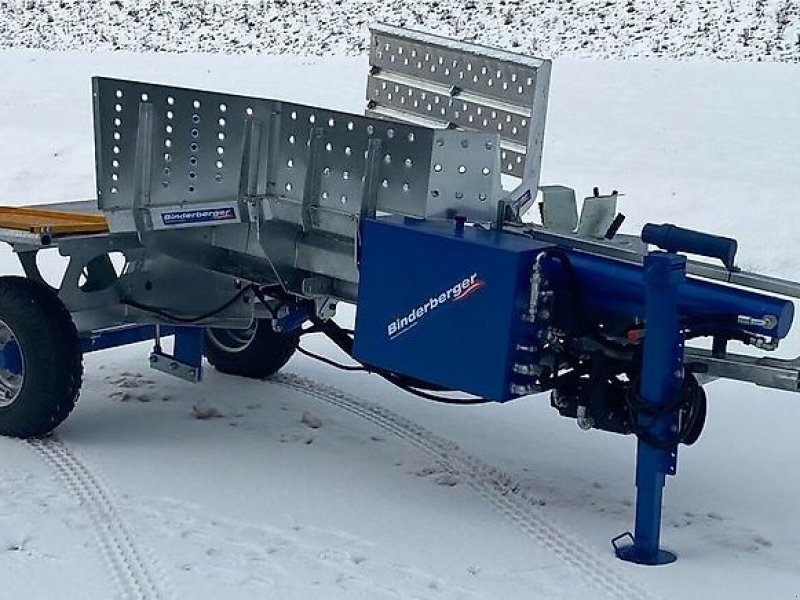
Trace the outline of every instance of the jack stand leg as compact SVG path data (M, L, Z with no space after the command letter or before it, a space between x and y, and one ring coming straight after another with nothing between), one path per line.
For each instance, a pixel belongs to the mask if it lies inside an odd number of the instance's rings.
M677 555L670 551L660 548L660 536L663 488L665 484L665 474L660 466L665 463L664 451L654 448L640 439L638 442L636 484L637 489L635 531L633 536L627 533L612 540L618 559L645 565L660 565L672 563L677 559ZM631 537L633 544L619 548L616 543L626 537Z
M663 491L666 475L675 475L677 463L677 444L669 444L677 429L677 414L673 411L669 413L658 413L659 406L670 403L682 385L683 371L683 339L680 332L677 307L678 289L685 277L686 261L684 257L669 253L653 252L646 257L644 263L644 275L646 291L645 337L640 389L640 401L654 409L651 413L640 414L638 425L640 432L637 447L635 535L625 533L611 541L617 555L621 560L647 565L659 565L674 562L678 556L660 547L660 537ZM618 546L618 542L627 537L633 542L625 547Z

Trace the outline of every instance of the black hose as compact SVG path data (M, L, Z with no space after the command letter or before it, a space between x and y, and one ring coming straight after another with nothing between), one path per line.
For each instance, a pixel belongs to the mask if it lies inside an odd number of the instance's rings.
M297 351L306 356L338 369L345 371L355 372L360 371L367 371L362 365L345 365L323 356L310 351L298 345Z
M542 255L556 259L561 264L570 292L573 297L574 314L577 325L576 337L588 336L602 346L617 352L630 352L630 345L613 341L603 334L598 327L591 323L585 305L580 283L568 254L559 248L548 248L542 251Z
M639 390L639 379L635 378L631 381L625 398L629 413L631 427L636 436L655 448L663 449L670 448L682 443L690 445L696 441L701 432L706 410L706 400L704 391L693 374L688 374L684 379L680 387L669 401L661 404L653 404L646 401L641 397ZM639 417L643 415L656 420L676 412L683 413L686 417L680 420L679 429L674 436L668 439L663 439L654 435L647 425L643 426L639 425Z
M161 317L168 320L180 323L196 323L215 316L222 312L231 306L242 297L246 292L251 291L261 300L265 307L269 308L263 293L264 289L279 287L279 284L272 284L265 286L258 286L251 284L245 286L226 302L220 306L206 313L200 315L188 317L174 314L160 308L129 299L121 298L120 303Z
M424 382L383 369L362 364L359 368L348 367L327 359L321 361L337 368L346 367L347 371L360 370L376 374L395 386L418 397L438 403L454 405L476 405L491 402L491 400L480 398L462 397L452 398L429 393L431 391L451 391L434 384ZM331 320L324 321L316 317L312 317L314 332L323 334L327 337L348 356L357 362L352 353L353 339L347 331ZM302 352L313 358L318 358L307 351Z
M228 308L238 301L248 290L252 289L253 286L248 286L243 288L221 306L201 315L188 317L172 314L162 309L125 298L121 299L120 303L161 317L168 320L180 323L196 323L215 316Z

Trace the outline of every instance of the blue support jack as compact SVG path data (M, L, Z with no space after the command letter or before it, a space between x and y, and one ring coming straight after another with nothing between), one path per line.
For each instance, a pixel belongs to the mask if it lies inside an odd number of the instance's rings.
M202 380L203 371L202 366L204 335L204 327L182 326L174 326L174 347L171 355L163 351L160 341L160 328L156 329L155 345L150 357L150 367L191 382L198 382Z
M644 280L646 291L644 351L640 385L640 401L651 410L642 410L638 424L639 432L637 445L635 534L625 533L612 540L616 555L623 560L645 565L659 565L674 562L678 556L660 547L660 537L663 491L666 475L675 475L677 465L677 445L669 442L675 438L678 424L677 410L665 412L657 410L670 403L680 389L683 379L683 362L684 342L679 323L677 307L678 289L686 274L686 258L672 253L652 252L644 259ZM625 546L618 545L623 538L630 538L632 543Z

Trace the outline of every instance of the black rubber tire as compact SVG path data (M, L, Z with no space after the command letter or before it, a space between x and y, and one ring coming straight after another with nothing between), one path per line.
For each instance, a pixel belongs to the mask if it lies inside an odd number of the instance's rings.
M222 373L256 379L265 379L277 373L291 358L299 345L300 333L299 329L292 332L275 332L269 319L256 320L254 333L250 342L242 350L234 351L224 349L214 342L213 335L224 335L227 330L215 329L206 332L204 343L204 353L209 363Z
M44 435L50 432L65 420L75 406L79 393L83 374L82 353L77 332L69 312L52 289L41 283L20 276L0 277L0 318L16 337L24 362L24 376L19 395L11 404L0 408L0 435L26 438Z

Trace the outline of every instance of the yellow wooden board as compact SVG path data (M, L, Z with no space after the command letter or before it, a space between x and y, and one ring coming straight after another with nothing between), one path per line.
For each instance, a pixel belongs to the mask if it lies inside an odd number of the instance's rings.
M108 231L107 221L103 215L49 210L45 208L29 207L0 207L0 228L24 231L37 234L48 233L55 236L73 234L84 234L103 233Z

